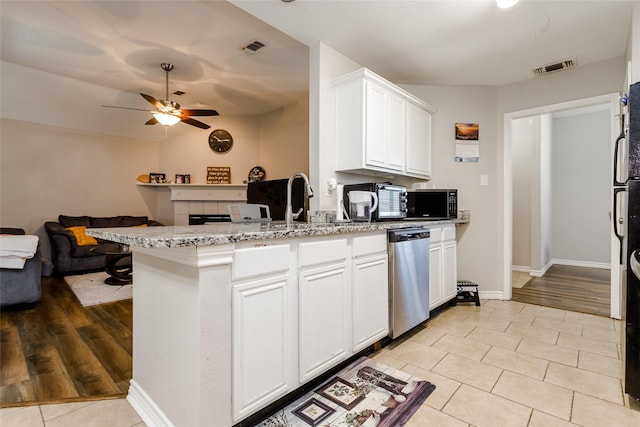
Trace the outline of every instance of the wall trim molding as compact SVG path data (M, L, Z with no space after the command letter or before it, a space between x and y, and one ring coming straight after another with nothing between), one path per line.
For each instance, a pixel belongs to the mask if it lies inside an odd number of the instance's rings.
M172 423L162 411L140 386L133 378L130 382L130 386L126 400L127 400L147 426L169 427L173 427Z

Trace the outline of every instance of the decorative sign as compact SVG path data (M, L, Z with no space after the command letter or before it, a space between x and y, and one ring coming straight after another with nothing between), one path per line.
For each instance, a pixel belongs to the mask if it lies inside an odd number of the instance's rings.
M230 178L231 172L230 167L207 167L207 184L231 184L231 176Z

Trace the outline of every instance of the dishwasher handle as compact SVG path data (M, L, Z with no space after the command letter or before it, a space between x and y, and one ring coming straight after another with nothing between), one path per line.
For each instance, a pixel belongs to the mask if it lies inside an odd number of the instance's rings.
M388 239L390 243L409 241L422 239L426 239L430 238L430 231L427 229L411 229L407 230L397 230L389 231L388 235Z

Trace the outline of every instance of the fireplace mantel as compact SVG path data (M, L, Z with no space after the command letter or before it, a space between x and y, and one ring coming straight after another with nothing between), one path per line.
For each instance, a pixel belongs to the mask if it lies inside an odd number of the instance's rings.
M227 206L230 204L246 202L246 198L247 184L162 184L138 183L136 185L159 190L170 189L170 199L172 212L168 215L173 218L173 225L188 225L188 214L228 214Z
M171 201L242 201L246 200L246 196L247 184L159 184L137 183L137 185L148 187L169 188L171 192Z

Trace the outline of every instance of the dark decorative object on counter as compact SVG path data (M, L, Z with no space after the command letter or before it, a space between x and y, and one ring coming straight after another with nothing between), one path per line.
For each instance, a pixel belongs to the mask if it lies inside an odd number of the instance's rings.
M260 166L255 166L249 171L248 178L248 182L255 182L262 181L266 179L266 173L264 169Z

